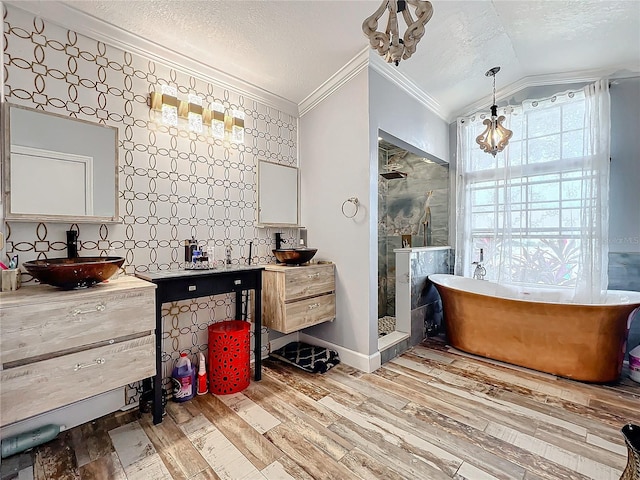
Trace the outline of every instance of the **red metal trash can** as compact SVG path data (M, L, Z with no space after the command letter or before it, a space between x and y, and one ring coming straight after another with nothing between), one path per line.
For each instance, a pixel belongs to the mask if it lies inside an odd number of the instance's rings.
M230 394L239 392L248 387L250 380L250 322L236 320L217 322L208 326L209 372L209 391L213 394Z

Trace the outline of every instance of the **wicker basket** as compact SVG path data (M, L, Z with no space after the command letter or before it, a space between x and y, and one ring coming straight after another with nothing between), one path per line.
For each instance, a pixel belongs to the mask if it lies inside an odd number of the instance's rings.
M628 460L627 465L620 479L621 480L640 480L640 426L631 424L626 424L621 430L622 433L625 439L628 451Z

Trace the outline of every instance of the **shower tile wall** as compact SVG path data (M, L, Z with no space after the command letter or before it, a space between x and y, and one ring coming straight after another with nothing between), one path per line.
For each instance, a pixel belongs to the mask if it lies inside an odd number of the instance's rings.
M397 161L400 165L399 170L407 174L406 178L392 179L388 180L379 175L378 184L378 227L379 267L378 316L395 315L395 255L393 250L402 247L401 235L412 235L412 246L416 247L425 245L423 226L426 216L425 211L427 192L433 191L429 205L431 213L431 241L429 246L444 246L448 244L449 172L448 165L440 165L409 152ZM379 172L385 172L388 157L395 155L402 156L406 151L381 140L379 151Z
M453 249L412 252L410 260L411 276L411 346L419 343L428 335L436 335L442 325L443 316L442 302L436 289L427 277L432 274L441 273L453 274Z

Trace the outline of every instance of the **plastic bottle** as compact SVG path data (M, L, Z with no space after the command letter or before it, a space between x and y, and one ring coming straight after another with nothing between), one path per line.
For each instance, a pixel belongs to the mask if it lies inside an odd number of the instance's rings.
M1 457L5 458L9 456L47 442L53 439L62 431L67 427L49 424L34 430L22 433L16 436L7 438L1 441Z
M192 366L191 362L186 353L181 353L180 357L173 370L172 375L174 386L174 393L173 397L176 402L183 402L191 399L195 393L195 378L196 374L195 370Z
M640 383L640 344L633 349L629 353L630 378L636 382Z
M199 367L197 379L197 395L203 395L208 393L207 382L206 368L204 355L200 351L199 358Z

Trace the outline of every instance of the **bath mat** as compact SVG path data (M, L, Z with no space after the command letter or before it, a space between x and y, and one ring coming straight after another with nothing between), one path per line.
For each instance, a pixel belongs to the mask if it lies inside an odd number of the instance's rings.
M338 353L325 347L316 346L300 342L292 342L277 350L271 352L270 357L274 358L293 365L305 371L312 373L324 373L336 365L340 363L340 361Z

